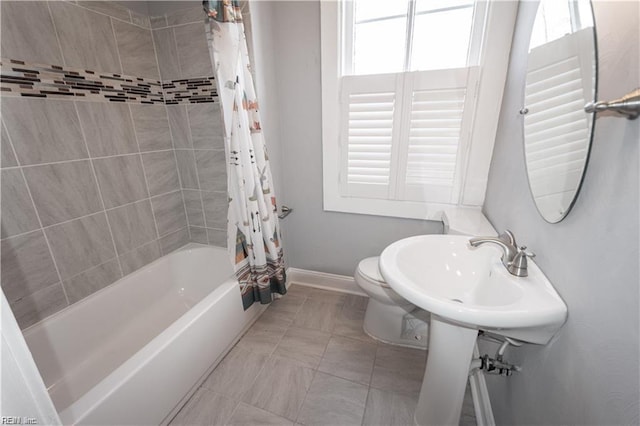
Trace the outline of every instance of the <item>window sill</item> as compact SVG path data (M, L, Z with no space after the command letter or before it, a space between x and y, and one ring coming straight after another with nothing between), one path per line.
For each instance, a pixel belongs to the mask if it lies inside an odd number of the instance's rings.
M469 234L476 234L475 230L488 232L493 229L488 221L483 215L479 206L465 206L441 203L429 203L410 201L403 201L349 197L324 197L324 210L328 211L409 219L428 220L444 222L446 227L448 222L452 229L469 229Z

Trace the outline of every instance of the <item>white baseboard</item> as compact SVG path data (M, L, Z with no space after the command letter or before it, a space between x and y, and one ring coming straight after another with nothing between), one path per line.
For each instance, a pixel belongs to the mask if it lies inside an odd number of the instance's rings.
M360 288L352 277L315 271L301 269L289 267L287 270L287 275L289 284L293 284L306 286L352 294L363 296L368 296Z
M478 370L469 377L469 381L474 403L474 408L476 416L476 422L478 426L495 426L495 420L493 414L485 377L482 371ZM474 349L474 358L478 359L480 355L477 344Z

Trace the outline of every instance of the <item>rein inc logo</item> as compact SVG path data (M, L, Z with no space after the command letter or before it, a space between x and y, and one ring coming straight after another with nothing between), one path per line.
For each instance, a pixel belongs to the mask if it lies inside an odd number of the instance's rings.
M0 424L5 425L35 425L38 423L36 417L29 417L9 416L2 416L0 419Z

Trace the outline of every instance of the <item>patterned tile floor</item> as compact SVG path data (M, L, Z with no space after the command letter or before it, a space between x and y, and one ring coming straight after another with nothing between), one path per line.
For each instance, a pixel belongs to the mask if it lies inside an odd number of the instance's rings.
M426 360L426 351L402 348L377 342L366 335L362 329L367 298L293 285L285 297L274 302L248 331L217 367L172 421L174 425L413 425L412 417L418 396ZM466 426L476 425L472 399L467 388L460 424Z

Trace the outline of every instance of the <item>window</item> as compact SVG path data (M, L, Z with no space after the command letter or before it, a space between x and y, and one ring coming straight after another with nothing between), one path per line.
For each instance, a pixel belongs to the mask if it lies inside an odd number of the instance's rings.
M569 0L561 1L557 0L553 1L544 0L539 3L537 15L532 32L529 49L532 49L563 37L577 32L585 28L589 28L594 26L590 2L586 0Z
M432 0L398 1L357 0L342 4L345 9L345 34L352 34L352 37L345 37L345 74L360 75L467 67L473 14L475 4L474 0ZM435 42L438 40L447 40L447 43Z
M482 201L490 157L485 150L491 150L506 71L509 43L504 43L505 27L511 40L516 7L471 0L414 0L394 1L356 0L340 2L322 2L323 124L324 189L326 210L420 218L428 217L431 210L447 205L479 205ZM482 47L488 39L501 37L497 43L502 55L485 78L487 87L498 89L481 96L482 61L497 54ZM507 25L493 35L488 33L486 24L492 12L502 18L508 17ZM496 116L478 125L480 105L491 103ZM486 149L476 155L486 166L470 165L474 150ZM485 140L471 146L471 134L485 136Z

